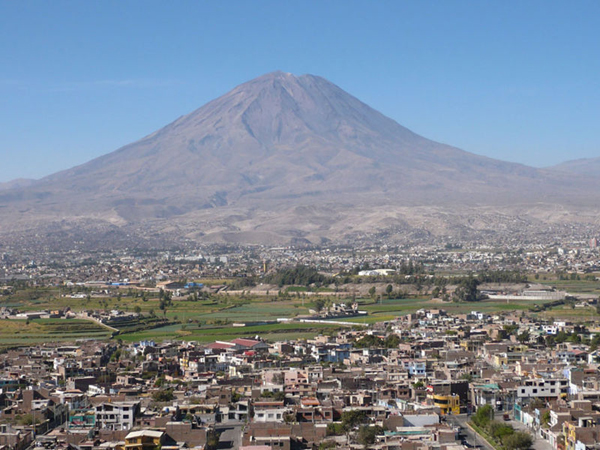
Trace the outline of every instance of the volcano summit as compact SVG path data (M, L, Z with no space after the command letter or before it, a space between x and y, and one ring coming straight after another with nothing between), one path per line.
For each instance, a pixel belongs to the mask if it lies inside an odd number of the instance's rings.
M82 165L17 188L0 190L0 236L30 230L43 235L61 230L79 230L90 235L108 230L186 238L199 241L234 241L244 243L337 240L347 240L366 233L449 235L475 233L492 233L517 221L527 228L546 223L566 223L574 220L572 210L585 211L598 200L599 184L591 177L574 178L560 171L543 170L475 155L419 136L365 104L327 80L317 76L273 72L250 81L142 139Z

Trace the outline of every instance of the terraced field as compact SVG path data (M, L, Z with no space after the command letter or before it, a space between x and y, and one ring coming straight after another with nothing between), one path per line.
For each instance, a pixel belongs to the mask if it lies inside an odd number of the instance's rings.
M476 310L481 312L490 313L506 311L528 310L536 304L541 305L548 302L544 300L536 301L512 301L508 302L500 300L485 300L469 303L465 303L443 302L431 300L427 298L416 298L412 299L385 299L377 303L363 301L359 308L368 312L370 316L348 319L348 321L364 323L373 323L381 321L391 320L399 316L414 312L421 308L430 309L443 309L452 314L458 314L465 313Z
M107 339L111 337L111 330L93 322L85 320L67 319L42 319L32 320L28 323L24 320L10 320L4 319L0 321L0 346L23 345L40 342L72 341L84 339Z
M278 323L274 324L239 327L226 326L218 327L201 327L189 325L173 325L151 330L146 330L141 332L121 335L122 340L131 342L146 339L163 340L168 339L178 339L201 342L212 342L216 340L228 340L240 337L252 337L259 335L265 339L275 341L313 337L318 333L336 332L340 327L335 324Z
M146 319L114 326L122 330L118 337L129 342L143 339L182 339L203 342L232 339L236 337L261 335L264 339L278 340L311 337L322 332L334 332L340 327L334 323L327 324L283 323L272 325L254 325L243 327L233 327L233 323L251 323L307 315L314 299L295 296L290 298L217 295L208 300L191 301L186 298L174 298L165 311L160 310L158 298L122 295L115 297L70 298L56 288L36 288L22 291L0 302L0 306L14 307L26 311L70 307L73 311L109 309L128 311L140 310ZM542 305L545 301L511 301L487 300L471 303L458 303L434 301L424 296L420 298L400 299L384 299L377 303L369 299L359 299L360 309L368 312L369 316L344 319L359 324L387 321L423 308L441 308L452 314L469 312L473 310L489 313L505 311L528 310L536 304ZM25 345L37 342L72 341L79 339L108 339L112 331L92 321L50 319L32 321L28 324L24 321L0 321L0 346ZM593 309L574 309L562 306L542 313L548 317L566 317L582 320L599 317ZM559 288L577 288L590 291L600 290L600 282L569 281ZM170 325L154 328L161 321L171 321Z

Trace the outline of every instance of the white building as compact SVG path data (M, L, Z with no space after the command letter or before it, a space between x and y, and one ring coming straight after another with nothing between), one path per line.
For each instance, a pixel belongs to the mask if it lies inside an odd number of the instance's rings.
M255 410L255 414L253 420L255 422L274 422L283 423L285 419L286 414L292 413L292 409L285 407L284 408L268 409L259 409Z
M558 398L562 396L567 396L569 384L567 379L530 379L524 381L524 384L517 389L517 397L522 398L547 398L551 397Z
M100 429L117 430L130 430L134 425L136 416L140 410L140 402L113 402L111 403L103 403L95 406L95 412L96 424Z

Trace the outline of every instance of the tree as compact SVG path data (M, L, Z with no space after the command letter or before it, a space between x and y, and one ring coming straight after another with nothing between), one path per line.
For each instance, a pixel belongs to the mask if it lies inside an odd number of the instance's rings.
M331 279L321 274L314 268L299 265L294 268L283 269L274 274L267 275L265 278L265 282L271 284L276 284L280 287L287 285L296 285L307 286L316 283L324 284L329 283Z
M476 413L472 416L472 420L474 424L478 426L483 428L487 428L487 427L494 417L494 413L493 408L489 405L484 405L478 409Z
M376 287L374 286L372 286L369 290L368 292L371 298L371 299L375 299L376 293Z
M460 379L465 380L469 382L473 381L473 375L469 373L463 373L460 377Z
M152 395L153 400L157 402L167 402L173 400L175 397L173 391L173 389L164 389L156 392Z
M462 280L461 280L454 292L453 296L455 301L469 302L478 301L480 298L478 290L479 280L471 276Z
M213 430L210 430L207 434L207 439L206 446L207 450L215 450L217 449L219 445L220 435L217 431Z
M391 299L391 295L393 291L393 286L390 284L389 283L386 287L386 293L389 299L390 297Z
M513 434L515 431L513 427L502 422L496 421L492 421L489 425L489 432L492 437L499 442L503 442L504 438L508 436Z
M510 435L505 437L503 441L503 445L506 450L527 450L532 446L533 442L532 438L530 434L522 431L517 431Z
M594 334L590 342L590 351L593 351L597 349L600 343L600 334Z
M364 411L354 410L349 410L351 411L346 411L342 413L342 425L345 430L350 430L356 426L364 423L368 420L368 416Z
M140 314L141 312L141 307L138 305L137 304L134 308L134 312L137 314Z
M541 421L542 427L547 428L550 422L551 418L550 410L545 410L541 417Z
M386 348L397 348L401 342L400 338L397 334L392 333L385 338L384 345Z
M326 434L328 436L340 436L344 434L346 430L345 431L344 427L342 423L338 423L332 422L334 423L330 423L327 425Z
M528 330L525 330L517 336L517 340L522 344L529 341L530 337L530 334Z
M22 416L21 416L19 420L20 424L25 425L33 425L34 421L33 416L32 414L26 414ZM35 421L36 425L40 423L40 419L36 417Z
M318 313L319 312L323 309L325 305L325 301L322 299L318 299L313 302L315 307L315 309Z
M360 427L358 434L358 442L363 445L366 450L370 445L375 444L376 436L383 434L383 428L379 426L372 426L364 425Z
M357 348L362 348L381 347L384 343L381 338L380 338L375 335L366 335L355 342L354 345Z
M113 361L117 361L120 359L121 355L121 349L119 348L111 355L110 360Z

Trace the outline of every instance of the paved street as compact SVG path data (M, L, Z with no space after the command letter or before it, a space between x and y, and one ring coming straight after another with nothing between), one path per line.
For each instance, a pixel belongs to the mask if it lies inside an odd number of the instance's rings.
M494 450L493 447L489 446L480 436L472 431L466 424L470 418L465 414L459 414L461 415L446 416L446 422L454 426L461 426L461 434L466 435L466 440L470 445L474 446L479 445L482 449L487 450Z
M550 443L543 439L538 436L536 436L534 432L526 427L523 423L512 420L508 422L508 423L518 430L523 431L529 432L532 436L533 440L533 444L532 448L535 450L554 450Z

